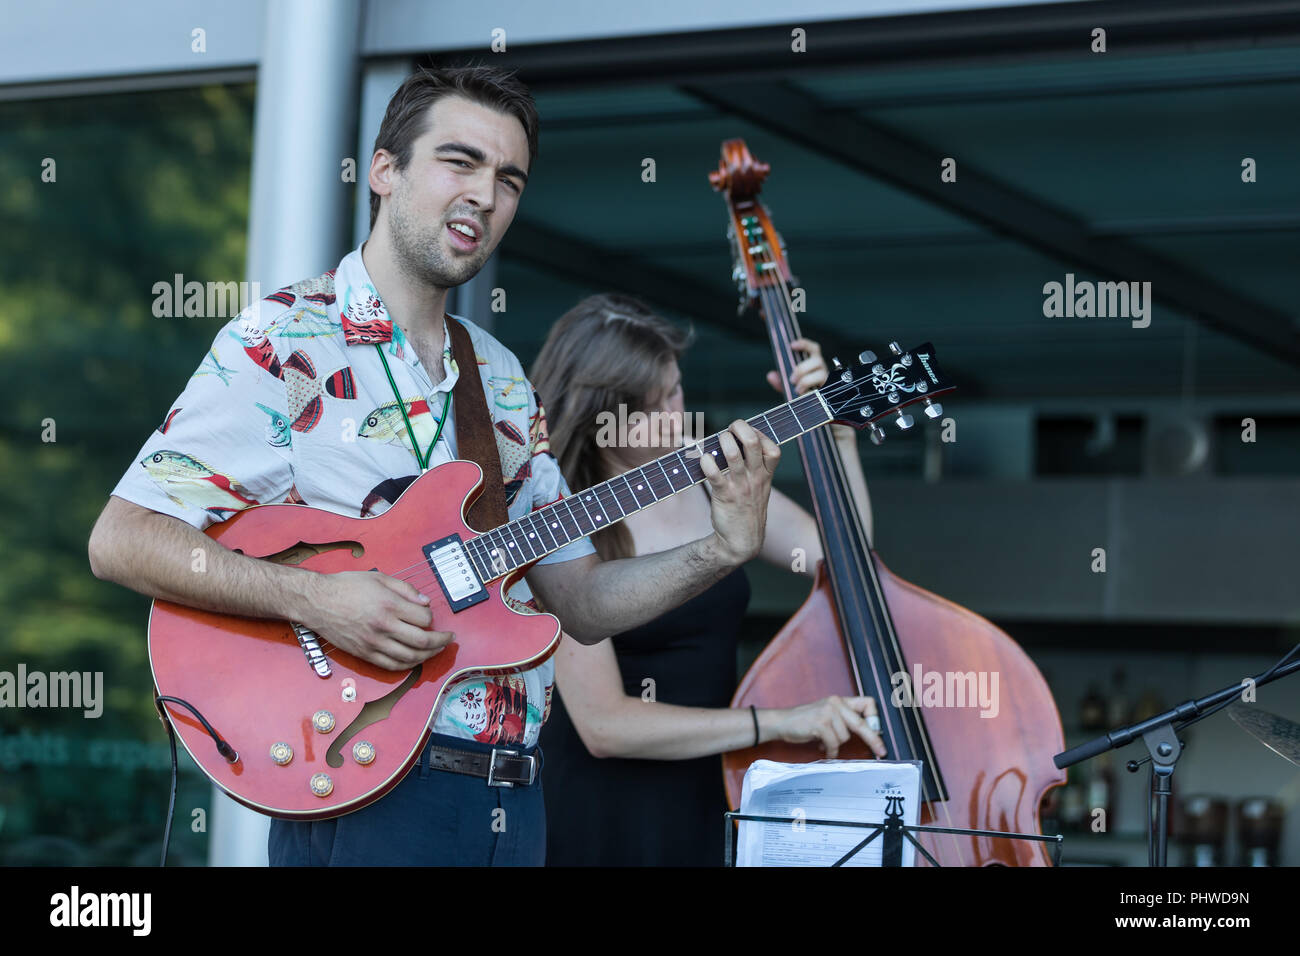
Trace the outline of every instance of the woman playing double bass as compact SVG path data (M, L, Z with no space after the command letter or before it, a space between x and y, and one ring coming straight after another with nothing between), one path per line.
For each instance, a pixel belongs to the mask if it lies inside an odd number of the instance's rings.
M768 741L819 742L830 757L854 734L883 754L875 700L869 697L829 697L782 709L729 708L736 685L736 646L751 588L739 568L699 596L649 624L589 647L565 637L556 656L557 695L541 738L547 767L548 865L720 865L722 861L724 794L716 755ZM529 375L547 408L551 447L571 487L587 487L655 459L681 444L684 401L678 362L690 338L632 297L606 294L586 298L555 323ZM594 543L605 559L667 550L712 532L705 486L696 485L596 534ZM804 549L809 577L821 556L820 538L813 517L774 488L770 498L763 558L788 570L795 547ZM859 512L869 529L870 507L852 428L834 426ZM817 343L803 338L793 344L809 356L794 368L791 384L799 394L823 385L828 373ZM600 441L604 411L622 422L633 410L648 413L619 443ZM779 389L775 371L768 382Z

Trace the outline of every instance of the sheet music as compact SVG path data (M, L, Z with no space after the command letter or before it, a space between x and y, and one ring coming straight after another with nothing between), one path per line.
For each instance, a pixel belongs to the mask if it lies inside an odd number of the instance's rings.
M866 828L818 826L803 822L810 819L879 823L884 821L888 795L903 796L903 824L916 825L919 816L920 761L826 760L803 764L789 764L760 760L751 765L744 778L740 810L742 814L795 817L791 823L739 822L737 866L829 866L872 833ZM883 833L843 865L850 866L881 866ZM916 849L904 838L901 865L912 867Z

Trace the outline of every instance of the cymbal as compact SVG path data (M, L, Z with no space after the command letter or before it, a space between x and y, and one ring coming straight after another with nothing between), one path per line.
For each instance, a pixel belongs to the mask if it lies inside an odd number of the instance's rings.
M1235 702L1227 708L1230 718L1267 747L1294 764L1300 765L1300 724L1256 707Z

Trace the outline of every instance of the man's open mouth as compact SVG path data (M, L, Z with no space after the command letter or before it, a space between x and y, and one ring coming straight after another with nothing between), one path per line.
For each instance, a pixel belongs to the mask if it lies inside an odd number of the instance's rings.
M480 235L478 229L474 226L459 222L453 222L448 224L447 228L454 246L468 251L476 248L480 241Z

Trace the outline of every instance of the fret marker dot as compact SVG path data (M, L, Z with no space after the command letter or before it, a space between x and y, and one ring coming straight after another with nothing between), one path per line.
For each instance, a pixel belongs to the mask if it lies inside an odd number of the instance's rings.
M673 474L677 474L678 473L678 469L676 468L673 469Z
M508 542L507 546L512 548L514 547L514 543L512 542Z
M642 490L643 486L640 484L639 484L636 486L637 490Z
M553 528L557 528L558 527L558 523L557 522L553 522L552 525Z
M602 520L601 517L602 516L597 515L596 518L597 521Z

